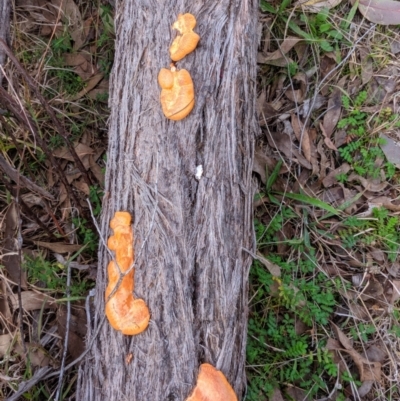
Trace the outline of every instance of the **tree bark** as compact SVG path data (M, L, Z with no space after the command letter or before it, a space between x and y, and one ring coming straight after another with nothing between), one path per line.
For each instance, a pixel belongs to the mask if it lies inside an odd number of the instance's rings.
M111 80L110 101L111 110L106 185L101 221L101 230L105 241L111 234L109 223L116 210L128 210L134 218L135 252L135 296L145 300L151 312L150 326L142 334L132 337L124 336L113 330L104 318L104 294L107 281L106 270L110 255L102 242L99 251L99 267L93 315L87 341L90 350L79 371L77 399L86 401L121 400L184 401L193 389L201 363L208 362L224 373L241 400L245 384L245 352L247 328L247 281L251 259L247 250L254 250L252 208L253 188L251 178L254 136L257 130L255 115L255 97L258 0L185 1L125 0L117 3L116 18L117 32L115 62ZM191 72L195 87L196 105L189 117L177 122L167 120L161 112L157 76L161 68L170 67L169 47L176 34L171 28L179 13L190 12L196 16L198 25L195 30L201 37L199 47L176 65ZM205 170L199 181L194 177L198 164Z

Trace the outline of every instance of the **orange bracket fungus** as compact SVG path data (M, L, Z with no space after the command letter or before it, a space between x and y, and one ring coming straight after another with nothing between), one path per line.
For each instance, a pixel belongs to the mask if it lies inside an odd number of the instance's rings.
M105 312L111 326L115 329L127 335L135 335L140 333L146 329L148 325L150 317L149 309L142 299L136 299L133 297L134 281L134 269L132 268L134 260L133 239L133 234L131 224L131 215L127 212L116 212L110 223L110 226L114 233L108 240L108 245L109 249L115 252L115 260L110 261L107 268L109 282L105 294L106 305ZM114 294L109 299L110 293Z
M184 14L179 14L178 18L175 22L172 27L180 32L180 35L175 38L170 48L170 56L173 61L178 61L182 59L187 55L193 51L196 47L200 39L199 35L193 31L196 25L196 20L194 16L189 13Z
M236 394L222 372L213 367L212 365L206 363L201 365L197 381L196 386L190 396L185 401L238 401Z
M186 117L192 110L195 104L194 95L194 87L192 79L188 71L184 69L178 71L173 65L170 70L162 68L158 76L158 83L162 89L160 99L164 115L169 119L177 121Z

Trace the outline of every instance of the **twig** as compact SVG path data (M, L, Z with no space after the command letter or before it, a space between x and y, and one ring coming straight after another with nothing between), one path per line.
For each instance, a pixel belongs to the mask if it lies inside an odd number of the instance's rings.
M22 76L24 77L29 86L33 91L48 114L53 122L58 132L63 138L71 154L87 185L91 186L92 184L86 170L78 156L63 126L59 121L54 112L46 100L42 95L37 86L37 85L16 58L5 42L0 38L0 44L8 56Z
M67 307L67 313L65 329L64 348L63 352L61 365L57 389L55 397L55 401L59 399L62 386L63 378L65 370L64 368L67 355L68 345L69 333L71 314L70 290L71 280L71 266L69 261L67 267L67 283L66 287Z

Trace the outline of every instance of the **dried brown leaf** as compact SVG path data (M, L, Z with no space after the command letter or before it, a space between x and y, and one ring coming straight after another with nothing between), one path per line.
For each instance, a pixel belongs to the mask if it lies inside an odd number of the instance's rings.
M9 351L11 346L13 342L13 336L10 334L3 334L1 335L0 336L0 357L4 357Z
M388 0L360 0L358 8L362 15L371 22L376 23L382 25L395 25L400 24L400 4L398 1ZM354 4L355 0L352 0L352 4Z
M103 73L98 73L94 75L93 75L86 84L84 88L80 92L75 95L68 97L68 100L75 101L83 97L84 96L97 86L99 82L103 79L104 75Z
M376 183L371 180L365 178L358 175L354 173L352 173L348 178L348 182L356 181L360 182L363 187L367 190L373 192L380 192L382 191L389 185L388 182Z
M293 113L291 115L291 121L294 133L297 139L301 144L302 149L304 155L307 160L307 161L311 162L311 143L308 130L298 116Z
M266 184L266 170L268 169L269 172L273 171L276 165L277 161L271 157L267 156L264 151L260 148L256 148L254 156L253 167L253 171L259 174L261 179L262 183Z
M22 307L25 311L40 310L44 304L46 308L55 307L54 299L47 295L40 293L32 291L21 291L21 299ZM9 299L11 303L12 308L14 311L19 308L19 300L17 294L10 294Z
M377 346L379 345L373 344L367 349L366 354L366 358L371 362L378 362L383 363L384 361L387 357L387 353L385 345Z
M270 398L269 396L269 401L284 401L284 399L279 389L275 389L272 394Z
M335 335L343 347L347 350L349 350L353 349L353 341L348 338L342 331L339 327L332 322L331 321L331 326L333 331L335 334Z
M89 164L91 172L92 172L100 186L103 187L104 187L105 174L103 169L95 162L94 157L90 156L89 159Z
M308 396L306 391L297 387L291 386L292 387L287 387L285 391L287 393L288 397L288 399L295 401L311 401L312 399Z
M327 147L332 150L337 151L337 149L336 147L331 140L326 132L324 127L322 123L320 123L320 128L322 133L324 137L324 142Z
M6 284L6 280L0 280L0 313L1 319L4 325L8 322L12 322L12 315L8 301L8 299L7 295L9 290Z
M370 362L364 357L355 350L351 349L345 351L350 355L354 362L357 366L360 375L360 379L362 382L371 380L379 382L381 378L381 363L377 362Z
M263 264L273 276L278 277L282 276L281 275L281 268L277 265L266 258L259 252L258 251L256 256L255 254L255 258Z
M332 171L323 179L322 183L326 189L333 185L337 183L337 181L336 177L340 174L345 174L350 171L350 165L346 163L345 163L336 169Z
M272 147L276 148L282 152L288 159L292 161L297 162L304 167L312 171L312 165L300 154L298 150L294 148L292 141L289 135L285 132L268 132L267 137L269 143ZM286 123L291 124L289 122L285 121ZM287 124L284 125L286 129Z
M58 253L70 253L79 251L82 247L82 245L76 244L67 244L63 242L52 242L34 241L35 244L41 247L47 248L53 252Z
M10 279L15 283L19 285L23 288L26 288L27 284L26 272L23 271L19 254L17 237L19 220L16 203L12 202L7 210L5 218L5 238L3 244L3 252L2 261Z
M400 280L393 280L392 283L393 289L391 301L390 300L391 305L395 305L394 304L399 298L400 300Z
M380 146L386 157L389 162L394 164L398 168L400 168L400 144L399 142L394 140L388 136L384 134L381 134L380 137L384 139L385 143L380 145Z
M285 92L285 96L290 100L298 104L302 104L307 93L307 77L305 73L301 72L295 75L292 79L294 86L299 89L294 89L294 87L292 87L288 88Z
M259 53L257 57L257 63L276 65L277 66L285 66L290 63L291 59L285 56L298 42L305 39L289 36L280 44L279 49L265 56L265 55Z
M35 367L40 367L49 366L51 360L48 355L48 351L39 345L37 344L25 343L25 346L28 352L25 352L24 347L18 342L15 347L15 351L21 354L26 358L27 362L31 363Z
M330 9L340 4L343 0L307 0L309 1L305 2L302 0L295 2L296 7L297 6L301 6L304 11L306 11L314 13L318 13L324 8Z
M94 154L94 150L90 147L81 143L75 143L74 146L75 151L82 162L85 168L88 169L90 164L89 160L89 156ZM57 149L56 150L52 152L55 157L67 160L73 162L74 158L66 147L61 148Z
M326 114L324 115L323 124L320 124L321 128L323 131L325 137L330 139L340 118L341 114L342 106L342 93L338 87L333 92L328 101L327 110ZM337 150L336 147L329 147L334 150Z

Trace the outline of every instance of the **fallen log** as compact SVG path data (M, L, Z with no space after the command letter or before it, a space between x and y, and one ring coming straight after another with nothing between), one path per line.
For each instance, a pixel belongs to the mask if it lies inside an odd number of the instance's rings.
M110 88L110 102L111 111L106 176L106 188L101 219L101 230L104 241L100 246L96 293L87 342L90 349L79 370L77 400L92 401L129 399L140 401L185 400L194 388L201 363L208 363L222 371L241 400L245 386L245 355L247 324L247 282L251 259L247 250L254 251L252 216L253 187L251 177L254 138L257 128L255 113L255 94L258 1L242 0L160 2L148 0L117 1L116 20L116 52ZM105 244L112 232L109 227L110 221L117 210L130 212L134 220L135 278L134 297L144 299L151 312L150 324L144 332L135 336L125 336L113 329L104 318L104 296L107 283L106 267L112 257ZM176 64L176 68L189 70L194 83L195 107L182 121L172 121L165 118L159 101L160 91L157 81L159 71L170 66L169 47L177 33L170 28L180 12L195 14L197 21L196 31L201 37L196 49Z

